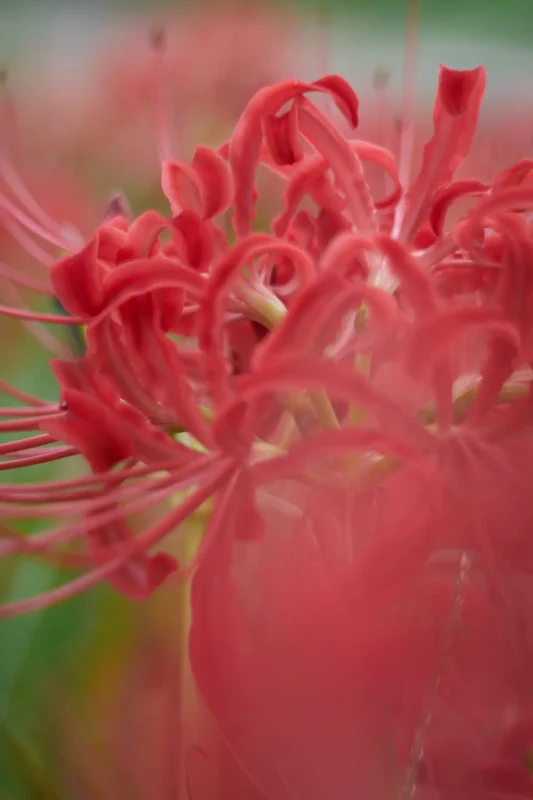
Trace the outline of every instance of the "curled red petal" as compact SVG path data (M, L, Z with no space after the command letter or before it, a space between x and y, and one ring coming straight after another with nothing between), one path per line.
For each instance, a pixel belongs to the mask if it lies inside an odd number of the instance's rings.
M420 171L405 196L405 206L399 232L401 239L411 241L426 218L435 192L439 187L450 182L455 172L469 152L475 134L479 112L485 89L486 77L484 67L479 67L474 70L454 71L442 66L439 79L439 86L433 114L434 134L424 147L423 159Z
M325 91L330 95L337 106L352 128L356 128L358 124L358 109L359 105L357 97L350 85L345 79L338 75L334 74L324 77L314 82L313 86L321 89Z
M252 363L254 371L260 371L262 367L267 367L271 360L287 352L297 352L322 355L325 349L336 342L342 329L342 324L348 312L354 312L365 302L372 311L371 320L364 334L357 335L352 323L351 340L357 338L359 349L371 340L375 346L376 339L387 340L395 330L398 312L396 301L391 296L379 289L362 282L352 285L335 275L327 274L299 293L290 306L290 312L262 343L256 347ZM351 338L346 337L347 344Z
M452 116L459 116L465 113L468 109L473 94L479 84L481 67L471 70L454 70L441 65L439 77L439 99L443 107L448 114Z
M215 247L212 226L210 222L204 219L196 212L192 210L185 210L172 220L172 227L182 235L185 246L185 258L187 263L197 270L204 271L209 267L215 251Z
M330 186L326 195L324 182L319 183L329 166L327 160L320 154L305 157L301 165L295 170L291 174L284 190L284 202L285 210L273 220L273 229L279 237L285 235L291 219L300 203L306 194L311 194L322 209L327 208L339 211L343 208L341 199ZM362 162L367 161L383 168L389 175L393 182L393 187L391 191L385 198L374 202L375 207L382 210L395 205L400 198L402 192L395 160L391 153L382 147L359 140L350 140L349 144Z
M366 251L371 251L375 250L375 245L372 239L360 235L346 232L336 236L322 256L320 267L321 272L328 273L343 274L349 268L356 264L358 268L367 278L369 275L369 270L365 255Z
M533 208L533 187L526 185L520 185L518 186L506 186L503 188L499 188L488 196L482 198L475 208L469 212L469 220L473 223L479 223L486 217L500 211L522 211Z
M206 285L203 277L193 270L177 262L164 258L155 257L151 259L142 259L122 265L106 275L104 283L104 302L106 307L114 306L136 295L140 295L166 286L180 286L196 297L202 296Z
M223 345L222 312L226 296L232 284L240 274L247 259L251 261L263 255L279 255L290 259L298 270L303 283L309 282L314 277L314 265L309 256L301 249L289 243L264 234L254 234L238 242L227 252L213 269L202 305L199 338L199 344L205 356L206 376L213 392L215 398L219 401L225 398L227 394L226 384L228 373Z
M297 106L293 104L289 110L280 116L273 114L267 116L263 121L263 130L268 148L275 164L283 166L293 164L304 158L298 134L298 113Z
M103 299L103 291L102 287L103 271L102 267L98 260L97 247L97 240L93 239L79 252L61 259L50 268L50 276L54 290L65 309L71 313L83 317L89 317L97 313L102 309Z
M323 208L320 213L316 222L316 243L317 257L322 252L338 237L342 235L351 228L349 221L342 213L327 208ZM351 273L352 277L359 276L364 278L366 271L364 267L354 258L351 269L347 269L347 276Z
M300 292L291 304L290 311L281 322L255 350L252 362L254 371L258 371L279 354L289 351L313 352L318 338L327 338L331 331L331 320L323 320L317 325L317 317L324 313L329 318L328 310L333 303L336 327L338 327L340 311L337 304L345 305L353 300L347 297L351 287L347 285L337 276L329 275L318 279L303 291Z
M442 235L445 217L450 207L457 199L467 197L476 197L487 193L491 187L487 184L484 184L476 180L464 180L454 182L440 189L435 193L429 215L429 221L437 237Z
M152 254L153 250L157 243L162 232L169 228L169 221L157 212L149 210L143 213L135 219L128 229L126 237L126 247L130 249L133 258L140 258L147 257Z
M228 156L234 177L235 186L234 201L234 224L237 235L240 238L250 233L253 220L254 190L254 179L255 171L260 159L262 138L262 125L265 118L278 112L284 104L307 92L318 91L328 93L337 104L352 125L357 124L358 99L354 92L342 78L335 76L329 76L312 84L294 80L288 80L259 90L250 101L237 123L230 141Z
M372 231L375 227L373 215L374 206L361 163L355 151L346 140L320 111L317 107L302 98L298 103L300 130L302 134L326 160L335 177L337 183L344 193L347 212L356 226L363 233Z
M309 212L301 210L297 213L287 232L286 239L300 247L311 255L314 253L313 244L317 226L315 219Z
M67 407L64 419L56 419L42 424L41 429L49 433L57 439L64 441L76 447L85 457L95 472L106 471L133 454L131 439L121 428L120 419L114 411L109 409L98 399L74 389L66 389L63 396Z
M100 227L96 233L98 258L109 264L115 264L119 253L124 249L127 240L126 237L128 224L123 228L117 225L118 220L115 219L107 225Z
M533 159L526 158L519 161L510 167L498 173L495 177L492 183L493 192L500 189L514 186L518 186L531 179L533 171Z
M413 240L413 247L416 249L426 250L437 243L438 237L435 233L431 224L430 220L426 220L419 229Z
M168 553L161 552L153 555L142 553L135 554L119 568L109 576L109 583L119 592L133 600L145 600L171 574L177 570L179 565L177 560ZM124 519L118 519L114 522L97 528L88 534L89 545L92 561L95 566L100 566L105 564L114 552L114 548L126 544L134 539L133 534Z
M231 203L233 188L233 182L231 174L222 156L215 151L205 146L198 146L194 155L192 165L201 183L203 199L203 215L206 220L225 212Z
M153 555L140 555L131 559L119 570L110 576L110 582L121 593L133 600L144 600L152 594L168 577L179 569L179 563L175 557L168 553L161 552Z
M161 378L162 396L167 406L175 412L177 421L192 435L201 443L208 448L213 446L213 438L210 425L203 417L197 403L197 399L184 371L179 352L174 342L162 335L153 335L156 346L151 348L152 357L155 362L154 366ZM168 374L172 375L172 379L168 380Z
M386 236L379 235L375 239L376 244L388 259L390 268L399 278L403 293L411 306L420 315L424 315L435 309L438 305L438 299L430 278L424 270L411 255L403 244Z
M114 407L119 401L119 397L107 380L102 374L96 362L91 360L90 354L86 354L83 358L77 361L69 361L53 360L49 362L61 390L61 399L64 400L64 392L68 389L73 389L83 393L95 395L108 407Z
M412 333L406 354L406 362L413 375L420 376L462 336L469 331L485 332L490 336L498 338L509 343L518 351L520 347L520 337L515 327L503 321L501 313L493 309L474 307L459 307L441 312L437 315L417 324Z
M162 163L161 185L163 192L169 201L173 216L185 209L191 210L201 215L203 211L204 205L201 193L199 178L195 169L181 162L166 160Z
M336 196L331 187L326 199L324 196L323 185L321 185L320 198L315 193L319 180L321 179L328 167L326 159L321 154L305 157L302 163L292 174L284 190L284 202L285 210L274 219L272 227L276 234L281 237L285 235L298 206L307 193L313 195L322 207L331 205L339 211L342 207L341 198Z
M396 205L402 194L402 187L399 178L397 163L393 155L386 149L374 144L359 140L353 140L350 143L357 155L363 162L367 161L381 167L389 176L392 180L393 186L389 194L380 200L375 200L374 204L377 209L384 210Z

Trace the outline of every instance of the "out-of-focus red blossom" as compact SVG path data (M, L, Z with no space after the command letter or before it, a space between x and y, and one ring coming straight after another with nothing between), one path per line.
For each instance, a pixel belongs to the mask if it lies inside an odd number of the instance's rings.
M159 15L153 30L164 31L164 53L155 59L147 21L118 25L113 22L80 74L42 76L38 88L33 80L21 99L19 113L25 130L40 132L33 147L48 155L54 151L64 162L84 168L84 164L138 187L152 180L158 166L154 143L154 120L158 119L162 94L173 111L174 145L181 153L189 154L197 141L216 141L223 131L228 131L254 92L286 72L296 36L294 22L289 13L273 12L259 4L231 1L208 10L183 9Z
M80 577L45 594L1 607L3 616L42 608L107 579L131 598L146 597L174 571L192 578L191 664L198 686L229 747L264 797L281 800L361 797L367 800L507 800L533 797L533 779L527 765L533 730L533 573L532 426L533 172L527 159L483 180L456 177L472 146L485 85L485 70L455 71L441 67L432 130L411 185L402 186L396 157L385 148L356 138L359 100L344 79L330 75L312 84L290 79L256 92L227 141L217 151L199 146L190 164L165 159L161 182L172 212L168 218L149 210L134 219L114 205L90 241L73 248L73 232L54 230L19 191L19 218L33 238L51 237L69 253L38 276L56 294L71 318L5 306L0 310L25 322L85 325L87 350L82 359L57 358L51 363L62 392L59 405L4 387L25 404L2 409L1 431L31 434L1 447L3 470L82 454L93 474L60 482L4 485L0 492L3 525L0 553L7 557L33 553L87 567ZM257 167L262 163L284 182L284 204L267 233L254 233ZM181 564L159 547L210 499L209 523L191 562ZM12 519L61 519L61 525L27 537L16 536ZM348 135L308 97L317 92L332 98ZM138 531L131 520L148 509L152 520ZM220 782L218 797L236 797L233 788ZM233 229L228 238L222 222L231 208ZM380 192L368 174L384 173ZM469 208L452 217L465 198Z

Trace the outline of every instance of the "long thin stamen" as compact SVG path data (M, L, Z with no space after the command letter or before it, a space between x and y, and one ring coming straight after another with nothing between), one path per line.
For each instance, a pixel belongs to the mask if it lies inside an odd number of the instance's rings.
M151 40L154 56L154 73L156 92L157 136L157 141L159 156L161 162L177 158L176 147L176 137L174 133L171 117L171 101L165 61L166 51L165 33L161 29L157 29L152 32Z
M24 550L41 550L53 545L63 544L83 536L101 527L131 516L176 496L180 492L185 491L197 485L216 468L221 459L208 457L203 460L202 466L193 471L188 467L177 470L160 480L159 488L141 495L136 491L132 492L130 486L127 493L133 495L133 500L121 506L109 507L110 503L104 493L102 507L99 511L99 505L95 511L77 522L65 525L57 529L28 536L24 541ZM4 555L16 552L18 548L7 543L0 543L0 554ZM46 515L55 516L47 510Z
M176 480L180 473L176 468L175 460L167 462L161 462L156 465L126 467L116 472L97 474L70 479L36 482L30 485L18 484L10 486L10 491L13 496L33 492L41 491L49 497L51 502L55 502L54 494L68 492L77 488L88 491L107 491L109 487L127 480L141 478L161 472L170 472Z
M35 221L13 203L4 195L0 193L0 206L20 224L39 238L60 249L67 249L67 243L61 238L59 238Z
M103 565L67 584L38 596L0 606L0 617L6 617L39 609L61 602L67 598L91 588L107 578L137 553L144 552L155 545L207 500L224 480L229 469L226 463L215 469L195 491L163 519L155 523L144 532L125 545L121 546L117 554Z
M458 248L456 243L452 235L448 235L437 241L434 246L432 246L416 257L421 266L425 268L428 268L439 263L445 258L457 252Z
M44 209L29 189L15 169L11 161L2 148L0 148L0 175L13 194L27 211L46 229L53 234L59 230L59 224ZM7 86L7 72L4 72L1 90L1 100L4 124L3 135L9 137L8 144L10 150L20 157L17 145L21 138L17 122L15 104Z
M192 481L189 477L180 484L175 481L165 480L161 482L164 486L153 491L130 503L122 506L115 503L111 505L107 499L103 498L100 506L91 507L91 512L78 522L42 532L31 536L25 536L23 540L0 542L0 555L5 556L14 555L21 551L28 552L36 552L43 551L52 546L63 545L84 537L96 530L115 523L119 520L125 519L135 513L139 513L168 500L179 490L190 485ZM14 513L14 516L31 519L36 509L20 509L20 513ZM44 516L54 518L56 514L54 509L47 508ZM73 514L73 510L69 507L69 516ZM11 503L8 507L11 514ZM15 512L19 510L15 507Z
M39 265L50 267L54 262L55 258L34 241L25 228L18 222L6 215L2 220L3 225L13 238L26 252L35 258Z
M72 552L61 552L50 550L46 552L30 553L26 553L22 550L18 555L24 558L24 556L35 559L40 559L51 565L69 569L85 569L91 567L91 561L89 557L84 555ZM25 538L24 534L8 525L4 522L0 522L0 541L3 539L9 539L15 541L20 541Z
M58 358L69 360L72 356L72 352L64 343L60 341L42 324L38 322L29 322L24 321L22 324L45 348ZM10 281L6 281L0 284L0 295L9 302L20 305L23 303L23 299L17 288Z
M0 305L0 313L6 316L23 320L34 321L64 325L85 325L88 321L84 318L80 317L41 313L18 308L14 308L9 306Z
M16 388L0 377L0 391L14 399L35 407L43 407L40 413L44 413L44 407L49 410L51 406L49 402ZM25 416L38 413L35 409L9 409L4 416ZM57 411L57 407L54 407L54 411ZM2 411L0 408L0 415Z
M58 499L49 497L44 493L27 494L17 499L10 490L0 489L0 513L4 512L12 518L34 519L45 518L57 518L75 514L95 513L100 509L106 510L112 504L124 501L145 491L150 493L173 486L174 492L176 483L174 476L168 475L163 478L146 480L139 482L134 485L120 486L114 489L106 488L104 492L93 492L94 496L89 496L86 492L72 498L63 496ZM19 504L13 501L19 499Z
M54 298L55 294L50 286L24 274L10 267L3 262L0 261L0 278L4 278L23 287Z
M13 453L47 444L53 443L56 440L51 436L47 434L42 434L36 436L0 444L0 456Z
M0 416L12 416L17 417L17 419L5 421L0 421L0 432L18 432L38 430L43 422L64 417L64 412L57 412L57 407L50 407L50 412L43 413L41 416L35 416L36 408L28 409L0 408Z
M37 417L21 420L23 421L17 420L0 422L0 432L3 433L29 432L39 430L43 422L63 418L65 414L61 413L59 414L44 415L41 417Z
M331 37L332 39L331 11L325 2L319 2L316 7L315 13L317 26L316 31L316 49L317 71L318 75L327 75L332 73L332 56ZM324 111L331 117L334 105L330 97L326 95L322 99Z
M33 214L35 220L53 235L58 228L58 224L46 213L26 187L0 148L0 174L8 186L19 201L29 214Z
M34 465L47 463L76 455L79 455L79 451L74 447L64 446L63 447L51 448L36 456L31 456L23 458L0 462L0 471L21 468Z

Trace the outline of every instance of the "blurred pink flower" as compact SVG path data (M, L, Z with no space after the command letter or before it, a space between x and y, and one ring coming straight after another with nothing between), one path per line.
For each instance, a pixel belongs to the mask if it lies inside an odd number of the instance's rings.
M197 141L214 142L227 132L254 92L284 74L292 61L296 34L295 24L289 12L273 11L254 3L230 2L202 10L185 9L160 15L151 24L146 20L113 25L103 35L99 46L83 66L70 74L67 63L63 76L51 75L47 84L45 74L36 86L34 81L19 101L22 130L39 132L32 146L47 158L53 153L71 168L92 173L107 183L114 180L137 189L151 189L157 180L158 162L154 121L158 119L162 102L169 108L174 136L173 146L188 157ZM154 51L154 45L161 37L160 31L164 31L163 50L161 55Z

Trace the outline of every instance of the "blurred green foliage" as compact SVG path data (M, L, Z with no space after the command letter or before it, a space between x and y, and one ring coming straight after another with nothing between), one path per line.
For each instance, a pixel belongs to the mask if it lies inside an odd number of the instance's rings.
M508 0L504 3L500 0L419 0L419 9L422 27L432 28L446 35L465 36L475 38L506 38L521 44L533 42L533 4L528 0ZM320 0L320 6L332 12L344 13L348 12L363 16L380 27L398 29L401 35L405 18L406 4L407 0ZM298 0L299 5L304 9L308 10L318 5L312 0Z

